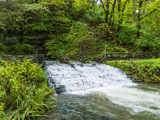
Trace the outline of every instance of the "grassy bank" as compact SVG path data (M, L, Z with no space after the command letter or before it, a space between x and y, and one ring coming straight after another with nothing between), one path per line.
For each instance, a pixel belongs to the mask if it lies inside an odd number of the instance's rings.
M28 120L33 117L45 115L48 111L49 109L53 108L55 104L55 100L53 98L53 91L48 87L46 78L44 72L37 63L32 63L31 60L24 60L23 62L17 61L6 61L0 60L0 111L0 119L3 120Z
M156 83L160 83L160 59L151 59L147 60L138 60L130 61L132 60L128 61L123 60L117 61L107 61L106 64L109 65L120 68L121 69L127 73L128 74L134 77L137 81L144 82Z

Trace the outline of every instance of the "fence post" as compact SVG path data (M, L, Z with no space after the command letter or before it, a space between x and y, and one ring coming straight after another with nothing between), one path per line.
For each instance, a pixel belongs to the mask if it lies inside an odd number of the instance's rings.
M104 55L105 60L106 58L106 40L105 42L105 46Z

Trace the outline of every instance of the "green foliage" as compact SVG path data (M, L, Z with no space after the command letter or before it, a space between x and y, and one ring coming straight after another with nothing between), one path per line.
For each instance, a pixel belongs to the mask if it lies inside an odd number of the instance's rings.
M122 44L133 44L134 42L134 38L137 36L135 36L137 29L136 29L132 27L127 24L124 24L122 29L120 33L118 33L118 35L120 39L119 43L120 42Z
M50 35L50 38L53 39L48 41L48 43L47 41L45 45L47 52L48 50L47 54L48 58L55 59L57 59L60 53L65 53L65 50L69 49L68 48L68 41L65 39L66 35L64 34L65 35L57 36Z
M0 54L6 53L7 52L7 48L4 44L0 43Z
M39 44L35 47L38 47L38 51L44 48L43 52L47 54L48 58L56 59L61 50L65 51L65 54L69 55L72 58L77 58L76 54L85 54L93 57L93 55L101 54L105 48L104 41L107 41L107 45L106 48L108 52L129 52L125 49L131 48L135 52L142 52L159 53L159 43L160 25L159 18L160 14L159 9L159 0L153 0L152 2L144 1L141 8L143 11L138 18L139 13L135 11L139 9L139 1L135 1L135 5L134 6L133 1L129 2L122 0L120 4L114 4L114 0L111 0L107 6L107 1L103 0L101 1L105 4L97 4L97 1L93 0L15 0L8 0L4 2L1 1L0 10L0 30L4 36L20 36L18 39L20 43L13 46L11 50L5 50L6 48L0 43L0 53L27 54L34 54L35 49L31 46L23 43L28 43L32 45ZM38 36L40 34L44 40L38 39L38 42L33 41L28 38L25 39L25 36ZM137 30L139 30L141 38L137 38L136 34L138 33ZM118 44L110 43L110 41L114 41L116 39ZM17 40L13 39L12 43L15 43ZM137 26L140 25L140 28ZM153 13L149 13L153 11ZM0 37L1 41L3 41ZM157 9L154 11L152 10Z
M97 24L104 22L105 16L103 12L100 10L102 9L100 9L96 6L95 5L92 9L88 9L86 12L86 14L85 14L83 19L87 22L94 25Z
M4 114L4 105L1 101L0 104L0 117L1 119ZM1 99L1 95L0 97Z
M106 64L116 67L117 67L123 70L127 73L131 75L136 78L136 81L148 82L153 83L160 83L160 78L159 74L160 70L160 59L151 59L149 60L143 60L127 61L122 60L120 61L108 61Z
M107 43L106 47L106 51L107 53L118 52L128 52L127 49L122 46L121 46L116 43L115 44L113 40L112 42L108 43Z
M135 41L136 50L139 52L143 52L158 53L159 55L160 51L159 53L160 47L160 38L157 37L151 34L152 35L144 35L140 37L140 38Z
M0 27L0 30L2 30L2 32L7 33L9 32L13 33L17 33L21 31L21 25L23 22L24 21L22 12L21 9L22 11L22 6L21 6L16 2L12 0L8 0L6 3L5 1L1 7L0 5L0 25L3 27Z
M80 54L88 56L88 55L92 55L97 53L101 51L102 44L99 42L98 44L99 39L95 37L96 29L93 27L89 27L88 24L78 21L79 22L74 23L72 27L71 26L71 30L70 32L66 38L67 41L69 41L69 45L70 45L68 54L70 57L75 56L75 57ZM70 52L71 51L73 52Z
M105 41L107 40L108 41L113 40L113 39L115 35L112 31L111 28L108 23L102 23L98 25L97 28L98 36L101 36L99 37Z
M101 51L98 49L102 46L99 46L95 43L99 40L96 38L95 37L95 29L88 26L89 25L82 22L77 22L73 24L70 30L70 33L61 35L62 36L51 36L52 40L48 41L45 46L46 46L47 51L48 49L47 55L51 57L50 58L54 59L58 58L58 56L61 52L61 54L65 53L66 54L72 59L76 59L77 57L77 55L81 54L85 55L94 54L92 53L96 51L94 50L98 50L95 52Z
M0 84L1 82L0 89L1 96L0 98L0 102L4 102L4 109L5 111L9 111L9 114L3 115L3 118L5 118L8 120L23 120L31 118L29 117L41 116L46 114L46 113L49 109L54 107L55 103L53 99L53 91L48 87L46 78L44 73L38 64L30 62L32 61L30 60L25 60L22 62L17 61L13 62L9 61L4 61L0 68L1 73L0 74Z
M59 54L64 54L68 55L71 59L78 59L78 56L82 55L83 56L91 56L96 55L100 53L101 53L102 49L104 50L104 44L100 38L95 36L98 34L101 34L99 33L98 33L96 28L92 27L89 27L89 25L83 22L78 21L78 22L73 23L72 27L71 28L69 33L68 34L64 34L57 36L53 36L51 35L52 40L49 40L45 45L46 48L48 52L47 53L48 57L52 58L53 59L57 59ZM91 58L93 58L92 56Z
M11 49L13 54L17 55L21 55L32 54L36 53L36 52L33 46L29 45L30 44L21 43L23 44L18 43L18 44L12 46Z

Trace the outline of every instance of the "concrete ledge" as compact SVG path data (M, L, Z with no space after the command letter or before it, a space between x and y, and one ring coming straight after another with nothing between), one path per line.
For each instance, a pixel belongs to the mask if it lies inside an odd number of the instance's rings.
M37 54L33 55L0 55L0 58L7 60L11 60L15 59L20 60L24 60L25 58L28 59L32 59L37 62L42 63L44 60L45 55L43 54Z
M110 53L106 54L106 59L109 60L129 60L134 59L132 60L137 59L148 59L153 58L153 56L157 57L155 58L159 57L155 55L144 53Z

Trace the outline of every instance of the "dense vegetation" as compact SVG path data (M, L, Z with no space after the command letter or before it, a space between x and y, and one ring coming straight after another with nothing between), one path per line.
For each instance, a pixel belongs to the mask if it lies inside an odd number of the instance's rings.
M0 50L1 54L27 54L44 53L48 59L57 59L59 53L66 54L73 59L77 59L79 54L89 57L91 60L95 56L103 56L105 48L107 52L146 52L150 53L159 54L160 44L160 11L160 4L159 0L117 0L99 0L98 2L95 0L7 0L5 1L0 1ZM108 43L105 46L105 40Z
M106 64L116 67L117 67L123 70L128 74L132 76L136 79L136 81L142 82L159 83L160 83L160 74L159 76L160 70L160 59L151 59L149 60L142 60L126 61L123 60L119 61L108 61Z
M48 111L49 109L54 107L55 103L55 101L53 98L53 93L52 89L48 87L46 78L44 72L39 66L38 64L30 62L32 61L30 60L24 60L23 62L17 61L6 61L0 60L0 89L0 119L9 120L22 120L29 119L32 117L45 115Z
M157 56L160 54L160 0L0 0L0 54L23 55L44 53L47 59L56 60L60 54L64 54L74 60L78 60L84 56L93 61L94 57L104 56L104 50L109 53L121 52L128 53L141 53L143 52L153 54ZM6 61L0 60L0 116L4 119L28 119L31 117L43 115L54 105L54 101L52 99L52 90L48 88L45 76L39 65L26 60L22 62L16 61ZM155 60L134 62L126 61L116 63L116 66L126 71L130 71L137 79L150 82L159 82L159 60ZM114 61L108 64L114 65Z

